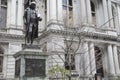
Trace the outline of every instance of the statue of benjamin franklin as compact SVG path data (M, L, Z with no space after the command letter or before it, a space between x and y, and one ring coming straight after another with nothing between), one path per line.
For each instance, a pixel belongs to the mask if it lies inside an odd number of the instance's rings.
M36 10L36 3L35 2L31 2L28 8L25 9L24 16L25 32L25 44L27 40L27 43L31 43L32 44L35 38L38 38L38 22L42 20L42 19L39 15Z

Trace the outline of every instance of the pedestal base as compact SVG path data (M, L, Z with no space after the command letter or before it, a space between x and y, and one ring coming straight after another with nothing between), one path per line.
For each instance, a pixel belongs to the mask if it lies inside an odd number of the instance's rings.
M35 48L38 46L34 47L36 46L32 47L34 46L29 46L25 47L25 48L14 55L16 61L15 68L15 76L16 78L20 78L20 80L47 80L47 75L46 77L47 71L47 60L48 54L44 52L43 52L39 49Z

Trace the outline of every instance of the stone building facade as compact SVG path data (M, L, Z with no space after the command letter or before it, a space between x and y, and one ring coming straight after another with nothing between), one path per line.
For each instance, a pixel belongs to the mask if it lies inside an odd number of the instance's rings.
M71 70L77 72L79 80L84 78L93 80L95 74L97 73L101 73L102 77L102 79L107 80L107 79L115 77L120 76L120 1L114 0L35 0L37 5L37 11L40 13L43 20L39 24L39 38L35 40L33 44L41 46L41 51L49 53L48 62L48 70L57 64L63 66L67 63L65 63L66 57L67 56L65 50L68 50L69 54L72 54L69 58L70 61L73 61L73 65L67 65L69 66L64 68L69 69L67 68L71 66ZM23 49L23 45L25 44L24 39L24 29L25 27L23 22L23 18L24 10L29 4L32 0L0 0L0 77L6 79L10 80L15 78L15 59L13 56L14 54ZM71 48L69 51L70 41L73 46ZM73 54L71 50L74 50ZM76 45L78 46L80 47L76 47ZM65 44L67 43L68 45Z

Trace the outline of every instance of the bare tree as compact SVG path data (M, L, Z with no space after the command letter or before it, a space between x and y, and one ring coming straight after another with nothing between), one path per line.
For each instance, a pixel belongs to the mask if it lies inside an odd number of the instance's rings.
M82 43L82 39L83 39L80 33L79 32L79 28L76 27L75 29L73 26L73 24L68 25L68 20L64 20L64 22L63 27L59 28L62 30L59 30L65 34L63 36L62 34L63 40L63 44L65 45L61 45L57 43L53 43L58 46L62 49L62 50L64 54L62 55L56 53L63 62L64 64L64 68L70 72L70 74L69 75L65 75L70 79L68 80L71 80L72 74L72 70L76 69L75 68L75 57L79 48L81 43ZM63 55L64 57L65 58L62 57Z

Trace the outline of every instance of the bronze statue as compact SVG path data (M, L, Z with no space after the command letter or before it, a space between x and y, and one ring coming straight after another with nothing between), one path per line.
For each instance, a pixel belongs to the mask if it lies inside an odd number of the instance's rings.
M36 3L35 2L31 2L31 3L28 8L25 9L24 16L24 23L26 27L25 28L25 45L27 40L27 43L31 43L32 44L35 38L38 38L38 22L42 20L42 19L38 14L36 10Z

